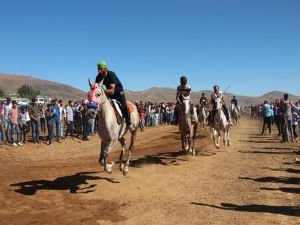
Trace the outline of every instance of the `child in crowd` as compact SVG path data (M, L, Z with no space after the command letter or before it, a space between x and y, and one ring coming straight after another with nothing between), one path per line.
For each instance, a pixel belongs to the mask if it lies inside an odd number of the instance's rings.
M26 107L22 107L24 108L21 108L21 113L19 115L19 119L20 123L19 124L21 132L21 138L22 136L23 143L26 143L27 126L27 118L29 117L28 112Z

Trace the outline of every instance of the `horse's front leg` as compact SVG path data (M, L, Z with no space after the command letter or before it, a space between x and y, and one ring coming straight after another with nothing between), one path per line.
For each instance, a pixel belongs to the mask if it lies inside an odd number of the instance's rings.
M226 146L228 133L227 130L227 128L225 128L223 134L224 132L223 142L224 146Z
M196 123L193 128L192 143L192 155L195 156L196 155L195 148L195 140L196 138L198 125Z
M185 135L183 134L181 134L181 139L182 147L182 151L185 151Z
M120 163L119 162L119 167L120 171L122 171L123 173L124 165L123 158L125 153L126 145L126 141L124 137L121 137L119 140L119 141L121 144L122 148L119 159Z
M112 148L113 148L115 141L112 141L108 143L103 143L102 141L101 146L101 150L103 147L103 152L104 166L104 170L109 173L112 173L112 167L113 167L115 163L112 161L113 162L109 162L107 158L108 158L108 155Z
M100 150L99 163L102 167L104 164L104 146L105 146L103 142L101 142Z
M228 128L227 133L227 146L230 146L230 133Z
M214 132L213 137L216 148L219 149L220 147L219 143L220 139L219 130L218 132L215 128L213 131Z

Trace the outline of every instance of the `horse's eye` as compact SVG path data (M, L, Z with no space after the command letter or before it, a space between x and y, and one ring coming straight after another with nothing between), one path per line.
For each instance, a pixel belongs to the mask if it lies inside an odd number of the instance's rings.
M100 94L98 93L95 95L98 97L100 97Z

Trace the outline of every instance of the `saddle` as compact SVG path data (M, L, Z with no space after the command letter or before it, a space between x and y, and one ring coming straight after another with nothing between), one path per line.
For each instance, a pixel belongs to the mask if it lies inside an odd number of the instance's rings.
M122 106L119 101L115 100L116 99L111 99L110 102L114 110L115 115L117 120L117 123L120 124L124 121L124 117L122 113ZM130 113L132 113L134 110L133 106L128 102L127 101L127 106Z

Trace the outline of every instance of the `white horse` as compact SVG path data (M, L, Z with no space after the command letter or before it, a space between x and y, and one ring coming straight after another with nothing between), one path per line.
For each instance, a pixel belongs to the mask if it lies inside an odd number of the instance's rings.
M99 159L99 163L104 166L104 170L109 173L111 173L114 162L109 162L107 158L110 152L118 140L121 143L122 149L119 160L120 160L120 169L123 173L124 177L128 172L129 162L133 148L136 135L137 128L139 124L139 115L136 106L130 102L127 102L128 106L134 111L130 113L131 121L135 128L135 130L131 132L131 140L128 153L128 157L126 163L123 162L123 156L125 152L126 142L124 135L127 133L128 129L123 119L119 124L116 116L114 107L113 107L111 102L106 95L102 86L103 81L98 85L97 83L93 84L89 81L91 89L89 93L89 98L90 102L93 102L99 105L98 122L98 133L101 139L101 150Z
M178 119L179 129L181 136L182 150L192 152L193 157L194 156L196 155L194 146L197 130L198 125L198 121L196 109L197 108L193 107L194 115L191 115L190 110L190 98L188 97L182 96L183 98L182 102L179 106L178 111ZM192 122L192 116L194 116L195 120L196 121Z
M208 120L208 112L206 108L206 106L202 106L201 104L198 116L201 128L202 128L203 131L204 129L207 130L207 125L206 127Z
M230 109L231 118L232 118L234 124L237 125L238 123L239 115L239 111L237 107L239 107L234 104L235 103L232 103Z
M213 137L216 148L220 148L220 143L219 145L220 140L221 132L222 130L224 134L223 142L225 147L226 145L229 146L230 146L230 133L229 135L230 126L222 109L223 102L221 98L216 98L215 101L215 110L216 110L213 123Z

